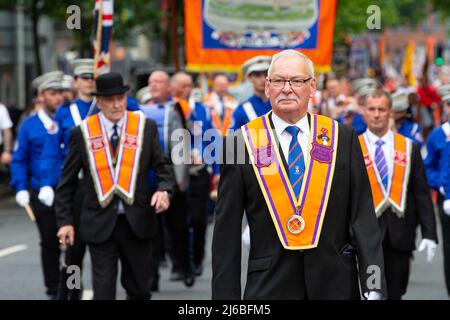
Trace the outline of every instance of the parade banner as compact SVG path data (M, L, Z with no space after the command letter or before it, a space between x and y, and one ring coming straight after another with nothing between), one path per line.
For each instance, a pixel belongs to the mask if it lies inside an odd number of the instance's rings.
M94 17L94 38L93 42L94 50L94 74L95 78L99 75L110 71L110 45L112 38L113 14L114 0L95 0Z
M281 50L288 49L298 50L309 56L315 64L316 71L323 72L329 72L331 65L336 8L336 0L197 0L185 1L185 39L187 66L188 70L198 72L207 72L216 71L235 72L240 70L243 62L256 55L272 55Z

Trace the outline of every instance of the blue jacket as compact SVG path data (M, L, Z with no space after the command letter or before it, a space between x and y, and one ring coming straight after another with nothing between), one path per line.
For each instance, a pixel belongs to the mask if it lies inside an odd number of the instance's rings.
M419 145L419 151L423 144L423 137L422 133L423 131L421 127L410 119L405 119L402 124L398 129L398 133L412 140Z
M50 136L47 131L42 122L37 114L29 117L24 121L19 130L16 144L11 163L11 186L18 192L30 188L33 190L38 191L41 186L41 181L45 174L41 169L42 155L45 141L47 136ZM54 180L48 179L48 185L55 187L58 181Z
M437 191L443 184L441 174L441 169L445 167L445 163L443 155L446 143L446 136L441 126L434 129L430 134L426 143L427 155L424 161L428 182L429 186Z
M443 164L441 168L442 186L444 187L445 195L445 200L449 200L450 198L450 140L447 140L445 144L443 150L442 158L442 162Z
M351 124L353 128L354 128L358 136L362 134L366 131L367 127L367 126L362 115L358 113L356 113L353 119ZM344 123L344 115L342 115L336 120L340 123Z
M43 178L41 182L43 186L51 185L54 180L58 181L60 176L65 157L68 153L69 144L71 135L71 130L75 125L70 110L70 103L66 103L59 107L55 115L55 120L59 127L58 133L54 135L47 135L45 141L44 150L43 150L41 167ZM86 102L80 99L76 99L75 102L78 107L81 119L86 119L91 103L92 102Z
M236 130L250 121L245 112L243 105L244 103L249 102L251 103L255 112L258 117L263 115L270 111L271 109L270 101L268 99L265 103L259 96L254 95L245 102L241 104L234 110L233 114L232 129Z

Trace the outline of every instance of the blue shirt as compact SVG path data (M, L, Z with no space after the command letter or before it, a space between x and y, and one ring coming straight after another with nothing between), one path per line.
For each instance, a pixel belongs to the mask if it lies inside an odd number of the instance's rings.
M41 168L43 175L42 186L50 186L53 180L58 181L60 176L65 157L67 157L71 134L71 130L75 125L75 124L70 111L70 102L59 107L54 117L59 127L58 133L54 135L46 135L45 144L42 156L42 161ZM74 102L77 106L82 120L86 118L92 102L87 102L77 98Z
M418 124L414 122L410 119L405 119L398 130L396 131L400 134L408 138L409 138L419 145L419 150L422 146L423 142L422 129Z
M141 111L144 113L147 118L151 119L156 122L159 135L160 144L163 151L164 150L165 151L166 142L165 139L165 115L166 111L165 104L154 104L150 105L144 105L140 106Z
M443 185L441 177L441 168L445 168L445 160L443 156L444 151L446 143L446 136L441 126L434 129L430 134L426 143L427 155L424 160L424 164L428 181L429 186L437 191Z
M166 153L165 146L170 144L165 140L165 126L166 118L165 120L166 114L166 106L167 102L163 104L140 105L140 110L144 113L146 117L152 120L156 123L158 131L161 148ZM149 173L149 183L151 191L155 191L157 187L157 177L155 172L152 169Z
M257 117L261 116L265 114L271 110L271 105L268 99L265 103L259 96L254 95L245 102L241 104L234 110L233 115L233 120L232 129L236 130L250 121L244 109L243 104L247 102L251 103Z
M33 190L38 191L41 186L41 181L44 175L40 167L42 159L42 154L46 137L51 135L47 133L47 131L38 115L36 114L29 117L24 121L19 130L15 150L13 154L11 165L11 186L18 192L30 188ZM57 182L56 180L50 181L48 185L55 187Z

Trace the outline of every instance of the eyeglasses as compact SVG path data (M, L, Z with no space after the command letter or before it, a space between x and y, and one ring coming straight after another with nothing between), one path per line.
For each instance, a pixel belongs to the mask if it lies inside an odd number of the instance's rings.
M313 78L311 77L310 77L306 79L277 79L279 78L272 79L268 79L269 83L275 88L282 88L284 87L286 82L288 82L292 89L293 88L299 88L301 87L310 80Z

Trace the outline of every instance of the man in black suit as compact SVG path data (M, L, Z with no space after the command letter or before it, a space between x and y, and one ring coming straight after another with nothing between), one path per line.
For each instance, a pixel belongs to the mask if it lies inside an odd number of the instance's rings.
M122 77L116 73L110 73L99 76L96 81L97 87L96 97L101 112L88 118L72 130L70 148L56 192L56 211L59 229L58 236L64 246L72 245L74 240L72 208L74 204L73 195L77 187L79 169L85 172L82 182L86 190L80 220L80 233L83 240L88 244L92 262L94 299L115 299L117 274L117 263L120 259L122 269L121 282L127 293L128 299L149 299L152 276L152 260L153 240L157 233L156 215L166 210L169 205L169 197L173 189L174 181L168 159L164 157L159 144L159 137L155 123L140 113L133 113L126 111L126 91L130 88L123 85ZM149 170L155 170L158 181L157 191L151 194L148 181Z
M418 145L410 139L392 131L390 127L390 119L393 113L391 97L389 93L381 89L377 89L367 96L364 111L364 115L368 128L366 132L360 136L360 140L371 185L375 209L377 215L383 241L384 260L388 298L398 300L406 293L410 269L410 262L413 250L415 250L416 228L420 225L422 236L422 240L419 246L419 251L426 249L429 264L434 256L437 244L436 224L430 192L427 182L423 163Z
M270 100L273 111L254 120L226 138L217 205L212 251L212 299L241 299L241 242L242 212L246 212L250 233L251 242L244 299L360 299L362 292L368 299L381 299L385 294L385 285L380 232L377 224L366 171L357 136L351 127L338 124L329 118L307 113L308 102L316 88L312 61L308 57L294 50L285 50L273 56L266 83L266 94ZM245 152L235 152L235 141L238 147L245 144ZM245 153L245 163L235 159ZM259 138L251 134L252 129Z

